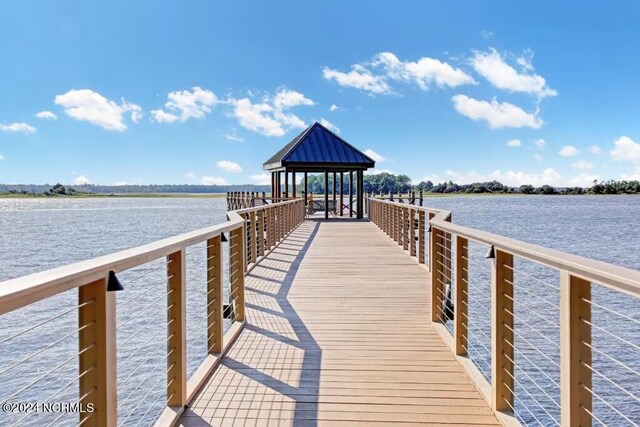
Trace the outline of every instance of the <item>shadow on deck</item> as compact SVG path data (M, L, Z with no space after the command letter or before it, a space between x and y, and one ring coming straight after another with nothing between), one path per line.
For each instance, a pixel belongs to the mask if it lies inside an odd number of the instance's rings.
M347 219L341 220L306 220L246 276L247 322L244 329L180 420L181 426L238 425L290 425L301 426L363 424L434 424L499 425L496 418L429 322L429 297L427 291L428 273L369 222Z

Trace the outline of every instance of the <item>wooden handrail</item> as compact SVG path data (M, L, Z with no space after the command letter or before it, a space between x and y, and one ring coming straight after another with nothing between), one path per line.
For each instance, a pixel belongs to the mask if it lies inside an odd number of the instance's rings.
M425 263L423 251L428 246L431 276L432 321L477 385L492 408L505 424L519 424L510 411L514 408L515 346L514 334L515 312L514 275L519 274L514 265L514 256L559 271L560 364L561 426L587 426L592 424L591 311L591 286L595 284L636 298L640 297L640 271L606 263L452 223L450 211L412 205L374 198L369 198L369 219L406 250L408 239L415 239L416 223L419 234L418 262ZM487 382L470 359L466 358L469 338L468 317L468 245L470 241L489 246L492 254L491 319L491 383ZM456 292L453 317L454 329L452 338L444 326L449 308L445 288L446 283L450 287L455 283ZM429 243L424 242L424 216L429 217ZM416 256L409 245L408 255ZM450 247L455 244L455 258ZM450 277L455 270L455 278Z
M252 266L304 220L304 200L290 199L283 202L228 211L226 222L115 253L10 280L0 283L0 316L10 312L67 291L78 289L79 347L79 370L82 374L78 379L82 404L95 406L95 412L80 414L80 421L87 426L114 426L118 423L116 350L117 346L116 325L117 304L114 293L109 291L107 285L110 272L117 273L163 258L167 267L167 342L162 337L159 344L166 348L167 360L166 408L157 422L161 425L171 425L193 397L199 386L216 365L244 324L244 277L248 268L247 250L250 250L250 262ZM186 362L186 248L204 242L207 246L207 341L208 356L192 377L187 379ZM226 335L222 328L224 310L222 298L222 236L225 232L229 241L229 284L232 297L233 325Z

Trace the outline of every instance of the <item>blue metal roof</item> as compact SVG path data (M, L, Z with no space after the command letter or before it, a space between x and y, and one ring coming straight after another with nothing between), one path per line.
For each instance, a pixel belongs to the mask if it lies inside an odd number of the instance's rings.
M367 169L375 166L375 161L318 122L315 122L295 138L267 161L263 165L265 169L275 169L288 166L303 169L307 167L320 168L344 168Z

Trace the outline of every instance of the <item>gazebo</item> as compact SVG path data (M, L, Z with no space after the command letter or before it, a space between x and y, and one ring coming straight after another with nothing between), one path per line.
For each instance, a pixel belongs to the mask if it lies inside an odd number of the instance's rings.
M375 166L375 161L321 124L316 122L303 131L273 156L263 164L263 168L271 172L272 198L289 198L289 177L291 173L292 192L291 196L296 198L296 173L304 173L305 199L308 192L307 173L324 173L324 210L325 218L329 218L329 174L333 173L333 201L336 202L336 176L340 174L340 213L342 217L343 205L344 174L349 172L349 213L352 217L354 171L356 175L356 218L362 218L364 209L363 188L363 179L364 171ZM284 187L282 187L284 175Z

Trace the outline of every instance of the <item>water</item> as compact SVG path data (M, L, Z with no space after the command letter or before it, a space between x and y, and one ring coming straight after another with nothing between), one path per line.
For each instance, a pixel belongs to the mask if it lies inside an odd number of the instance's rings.
M222 199L162 198L97 198L93 199L0 199L0 281L109 253L222 222L226 219L226 202ZM640 196L462 196L425 198L425 205L453 210L453 222L639 270ZM71 291L0 318L0 402L35 380L36 384L10 400L24 402L50 398L58 402L71 402L79 399L75 378L79 375L74 357L77 352L77 291ZM119 275L126 289L118 295L118 341L123 345L118 354L120 424L149 424L164 404L166 313L166 286L164 280L164 263L159 260ZM557 417L559 350L553 345L558 342L557 273L517 259L515 268L523 274L516 277L516 376L517 412L523 422L549 424ZM470 289L470 355L486 376L490 375L487 353L489 332L487 312L490 280L489 264L483 257L485 248L470 244ZM188 280L187 320L189 373L193 372L205 356L203 327L206 323L205 247L200 245L187 250ZM617 390L614 386L594 375L594 390L636 422L640 420L637 402ZM636 346L640 344L637 324L594 308L593 322L622 336ZM640 352L599 331L594 331L593 345L604 350L616 349L615 357L639 371ZM609 360L594 354L594 365L637 397L640 379ZM637 300L594 287L594 301L621 310L637 320L640 307ZM3 343L6 338L66 310L72 311L40 329ZM607 422L622 426L626 421L595 398L597 413ZM18 367L9 369L13 363L54 342L52 348ZM31 426L38 420L52 421L58 414L33 414L22 421ZM41 376L67 359L74 360L40 381ZM0 416L0 425L10 425L24 414L11 418ZM78 422L75 414L60 417L62 424ZM527 273L539 280L528 278Z

